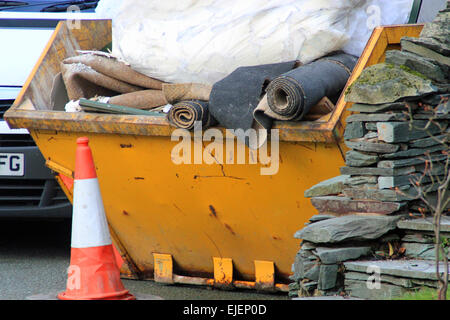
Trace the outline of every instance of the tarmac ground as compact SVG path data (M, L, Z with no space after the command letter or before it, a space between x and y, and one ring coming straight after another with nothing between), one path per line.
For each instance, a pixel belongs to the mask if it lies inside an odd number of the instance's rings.
M0 300L41 300L54 299L56 294L65 290L67 278L67 269L70 263L70 246L71 220L0 220ZM149 300L153 299L176 300L289 300L287 293L263 294L251 290L239 291L226 291L217 289L194 286L174 285L165 285L156 283L152 281L142 281L122 279L124 286L139 299Z

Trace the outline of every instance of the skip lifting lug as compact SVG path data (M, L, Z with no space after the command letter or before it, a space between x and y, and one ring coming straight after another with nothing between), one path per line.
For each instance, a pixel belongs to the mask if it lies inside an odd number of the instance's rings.
M275 269L273 261L254 260L255 272L255 282L247 281L233 280L233 262L231 258L225 258L213 257L214 275L214 279L194 277L181 276L173 274L173 257L169 254L153 253L154 261L154 281L160 283L171 284L180 283L184 284L203 285L226 289L240 288L245 289L254 289L264 291L277 291L288 292L288 286L284 284L275 284Z

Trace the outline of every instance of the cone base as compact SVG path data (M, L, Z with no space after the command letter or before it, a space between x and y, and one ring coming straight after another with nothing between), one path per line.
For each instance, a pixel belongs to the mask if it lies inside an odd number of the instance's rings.
M123 291L110 294L97 295L77 296L73 296L66 294L66 292L59 293L57 296L58 299L63 300L136 300L135 296L131 295L127 289Z

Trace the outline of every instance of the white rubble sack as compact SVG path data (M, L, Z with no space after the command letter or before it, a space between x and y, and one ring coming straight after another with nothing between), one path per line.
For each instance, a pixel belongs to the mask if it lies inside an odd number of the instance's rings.
M239 67L299 60L303 63L308 63L333 51L343 49L349 54L360 55L374 27L381 24L406 23L414 0L233 0L168 0L162 1L150 0L100 0L99 14L109 15L113 20L113 54L129 63L133 69L146 75L168 82L178 83L189 82L212 84L220 80Z
M70 100L65 106L65 111L68 112L81 112L82 110L81 106L79 104L79 100L73 101L75 100Z
M409 20L414 0L363 0L364 4L356 9L351 14L350 24L348 27L347 33L349 36L349 42L341 49L349 54L357 56L361 55L375 27L381 26L401 24L406 24Z
M100 19L111 19L117 15L117 14L120 10L122 3L126 1L127 0L100 0L97 5L95 12L96 17Z

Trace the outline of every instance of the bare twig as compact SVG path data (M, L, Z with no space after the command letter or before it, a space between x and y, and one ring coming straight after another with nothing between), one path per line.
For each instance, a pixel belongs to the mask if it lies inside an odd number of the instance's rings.
M450 160L450 155L448 149L448 138L447 134L443 139L435 139L434 135L430 133L429 128L433 125L441 129L440 131L445 133L446 126L442 125L437 121L438 117L436 113L436 109L433 109L433 113L424 127L420 127L414 126L412 110L408 104L408 113L410 120L410 129L425 131L436 142L445 146L443 153L447 155L444 167L444 173L442 177L434 171L434 164L430 154L426 152L425 167L423 174L409 180L417 193L415 198L419 198L433 213L433 227L435 235L435 249L436 275L438 280L439 286L438 296L439 300L446 300L449 277L449 266L447 254L441 239L441 221L442 215L450 201L449 193L448 189L450 184L450 174L449 170ZM431 181L431 186L437 184L435 203L426 198L430 188L427 189L423 182L427 175ZM440 273L439 266L441 257L444 263L444 270L443 274Z

